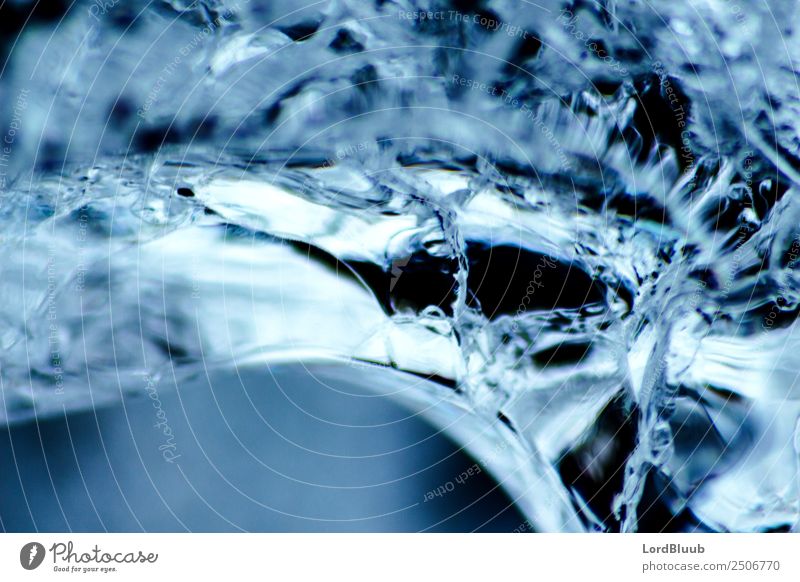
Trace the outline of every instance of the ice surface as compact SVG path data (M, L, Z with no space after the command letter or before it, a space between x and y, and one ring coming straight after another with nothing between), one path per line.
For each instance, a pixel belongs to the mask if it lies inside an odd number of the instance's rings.
M764 531L797 529L800 516L800 270L800 241L797 6L794 1L594 2L221 1L185 2L119 2L102 11L89 2L38 18L3 49L10 57L0 84L9 147L3 158L0 364L3 423L96 406L142 389L142 377L193 373L208 362L334 360L343 366L389 366L436 380L466 413L497 425L515 459L525 460L520 505L536 530ZM430 382L415 387L431 398Z

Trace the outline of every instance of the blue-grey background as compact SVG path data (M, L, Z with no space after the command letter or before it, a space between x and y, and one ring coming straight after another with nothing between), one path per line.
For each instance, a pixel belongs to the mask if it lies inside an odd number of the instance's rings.
M174 438L175 461L167 462L159 450L166 442L152 399L146 393L123 404L16 426L0 431L0 521L4 531L471 531L512 531L526 526L501 489L484 472L455 480L475 463L437 430L386 397L374 396L345 383L317 380L300 367L282 371L254 368L204 375L174 388L159 386L158 399ZM425 495L450 481L452 490L441 496Z

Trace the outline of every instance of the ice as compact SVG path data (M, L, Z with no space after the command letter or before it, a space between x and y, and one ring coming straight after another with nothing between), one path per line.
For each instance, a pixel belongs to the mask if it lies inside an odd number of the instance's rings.
M42 16L6 52L12 57L0 83L9 147L2 160L2 261L0 265L0 420L8 424L114 401L140 390L143 375L192 374L207 362L230 367L242 361L321 361L343 375L367 368L429 377L408 400L445 401L497 431L492 446L463 431L454 436L476 455L504 443L492 469L537 530L795 531L800 520L800 323L800 228L797 71L800 48L795 1L539 3L334 0L322 3L209 1L124 2L93 15L90 3L75 3L60 20ZM109 381L86 386L88 371ZM443 422L431 403L431 422Z

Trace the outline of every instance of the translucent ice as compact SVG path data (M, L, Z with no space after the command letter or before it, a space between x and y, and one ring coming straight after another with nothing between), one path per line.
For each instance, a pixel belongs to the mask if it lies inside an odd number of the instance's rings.
M686 2L479 2L334 0L323 2L121 2L103 11L78 3L57 18L43 16L3 49L11 59L0 84L9 147L3 157L0 368L3 423L100 405L141 389L142 375L191 374L208 362L323 360L350 366L389 367L434 381L414 384L418 399L444 400L494 427L493 438L514 463L492 465L537 530L763 531L796 529L800 515L800 268L800 182L797 9L794 1Z

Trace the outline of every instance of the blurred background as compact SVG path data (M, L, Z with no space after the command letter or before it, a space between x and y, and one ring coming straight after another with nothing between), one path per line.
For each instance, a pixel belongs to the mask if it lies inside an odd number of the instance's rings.
M475 461L439 431L389 397L377 395L357 385L325 376L325 369L296 365L211 372L177 385L177 389L160 386L155 401L151 391L113 406L4 428L0 434L0 523L5 531L231 531L406 532L527 531L528 527L505 493L485 471L475 471Z
M6 530L217 531L797 531L800 527L800 360L800 139L800 7L796 0L637 2L562 0L0 0L0 527Z

